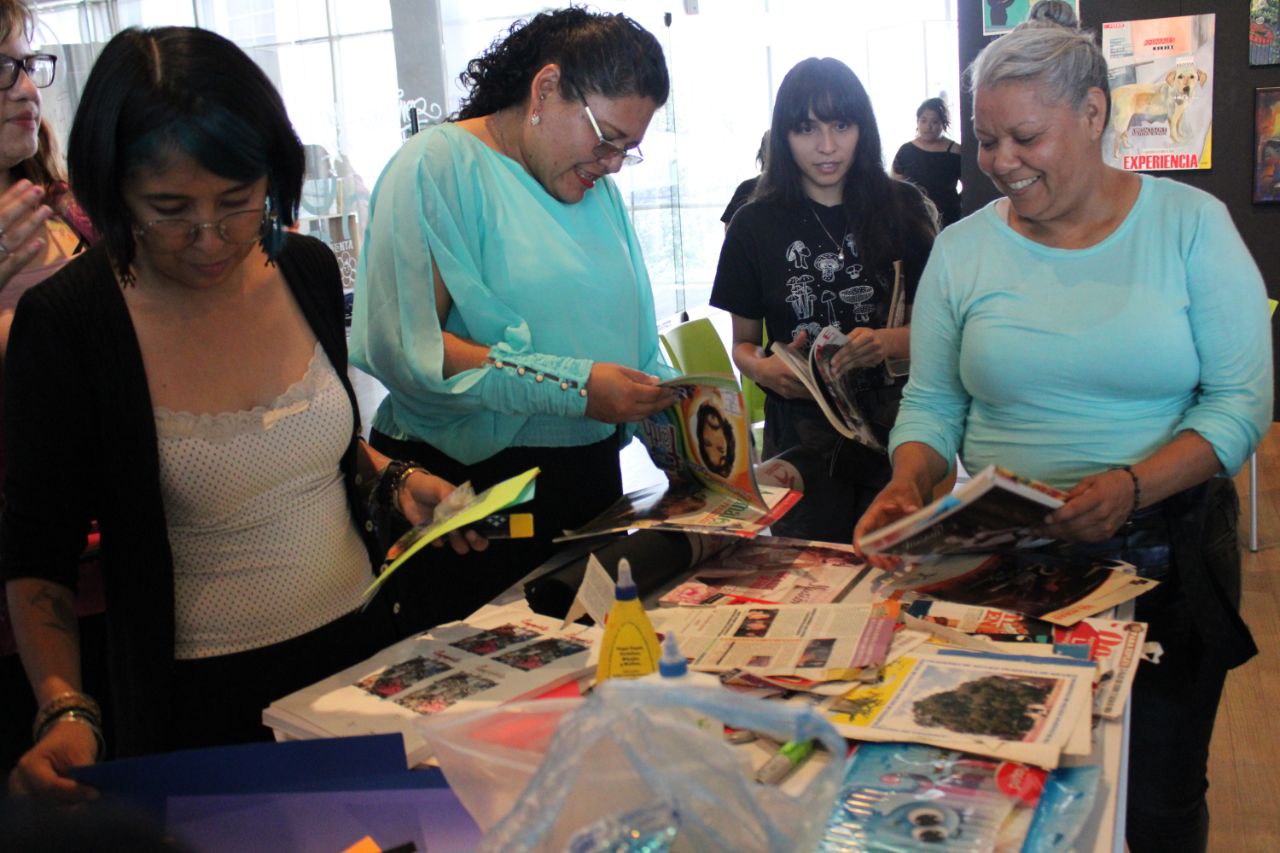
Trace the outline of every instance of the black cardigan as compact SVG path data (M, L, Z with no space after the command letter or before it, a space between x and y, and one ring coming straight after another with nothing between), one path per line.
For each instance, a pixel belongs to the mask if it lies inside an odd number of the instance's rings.
M158 447L153 408L138 342L121 290L101 245L81 255L54 276L24 294L17 308L5 361L5 444L8 456L0 530L0 573L5 579L37 577L74 588L77 562L92 518L99 521L106 592L111 692L117 716L115 754L121 756L167 749L171 721L170 692L174 663L174 578L159 476ZM296 302L344 385L353 411L352 440L341 461L354 516L361 519L355 489L356 454L360 423L355 394L348 376L340 270L329 248L313 238L290 235L278 264Z

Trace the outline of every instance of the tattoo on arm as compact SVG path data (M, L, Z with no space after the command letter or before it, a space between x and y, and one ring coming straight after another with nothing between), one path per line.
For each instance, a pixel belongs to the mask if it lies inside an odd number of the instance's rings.
M63 632L73 637L77 636L77 623L71 596L66 591L50 586L46 586L37 591L29 600L30 605L44 616L43 626Z

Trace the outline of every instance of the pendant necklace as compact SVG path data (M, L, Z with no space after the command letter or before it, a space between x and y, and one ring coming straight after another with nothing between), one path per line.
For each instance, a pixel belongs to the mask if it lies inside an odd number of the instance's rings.
M842 264L845 258L844 249L844 240L836 241L821 219L816 208L810 205L815 216L815 220L829 240L836 246L838 259Z

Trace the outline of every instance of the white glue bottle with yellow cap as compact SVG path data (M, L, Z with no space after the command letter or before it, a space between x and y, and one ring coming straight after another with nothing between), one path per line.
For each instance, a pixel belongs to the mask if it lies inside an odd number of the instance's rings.
M653 673L657 670L660 653L656 633L639 599L628 561L623 559L619 561L614 604L607 617L604 635L601 645L596 677L597 684L612 677L639 678Z

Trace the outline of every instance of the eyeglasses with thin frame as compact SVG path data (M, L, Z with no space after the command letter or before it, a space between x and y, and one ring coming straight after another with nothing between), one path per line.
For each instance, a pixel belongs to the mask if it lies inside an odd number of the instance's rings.
M637 145L630 148L624 148L606 139L603 134L586 100L582 98L584 110L592 127L598 138L598 143L592 151L593 156L598 160L607 160L621 157L622 165L636 165L643 161L643 155Z
M0 54L0 90L9 90L17 83L20 70L24 71L36 88L46 88L54 82L57 58L55 55L41 53L28 56L20 59Z
M135 235L139 242L150 251L163 254L178 252L194 244L204 229L214 228L222 242L234 245L250 244L261 239L265 212L262 208L233 212L215 221L198 223L191 220L177 218L150 220L135 229Z

